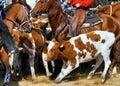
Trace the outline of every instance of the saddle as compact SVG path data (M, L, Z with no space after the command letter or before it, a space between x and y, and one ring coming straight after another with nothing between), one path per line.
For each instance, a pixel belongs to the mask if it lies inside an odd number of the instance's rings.
M91 27L104 21L101 20L101 18L98 16L99 15L93 12L93 9L90 8L89 9L87 9L87 11L86 11L86 17L84 23L80 26L80 28L86 28L86 27ZM66 5L65 6L63 5L62 7L66 14L67 13L68 15L73 16L76 9L76 7L73 7L72 5L69 5L69 4ZM64 6L64 7L63 6Z
M104 21L99 17L100 16L92 11L94 10L87 10L86 13L86 17L84 22L81 26L80 28L84 28L91 27Z

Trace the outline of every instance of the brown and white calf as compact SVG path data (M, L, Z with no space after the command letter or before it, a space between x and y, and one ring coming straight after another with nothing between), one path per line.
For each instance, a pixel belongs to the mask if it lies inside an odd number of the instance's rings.
M109 67L111 63L109 55L110 55L111 50L113 43L114 45L115 39L115 35L113 33L105 31L93 31L86 34L82 34L78 36L74 37L73 37L69 40L65 41L65 40L58 42L54 39L51 41L50 42L48 46L47 59L45 60L49 61L57 59L61 59L63 62L64 63L60 73L56 79L55 78L55 82L59 82L72 71L79 66L79 63L82 63L90 61L94 59L96 59L96 63L94 67L90 73L89 74L88 78L91 78L94 74L96 70L100 65L102 62L103 60L105 64L104 70L102 74L102 82L104 82L105 81L107 72Z

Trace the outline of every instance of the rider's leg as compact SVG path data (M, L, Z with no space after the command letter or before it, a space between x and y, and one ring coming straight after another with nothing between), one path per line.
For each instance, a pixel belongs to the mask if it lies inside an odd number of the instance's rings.
M79 8L77 8L75 12L73 17L72 18L71 27L72 25L73 34L74 32L73 36L76 36L77 34L77 28L78 30L83 23L85 19L86 13L87 12L83 9Z
M2 38L7 49L8 53L10 53L12 51L17 49L17 47L14 41L13 42L13 38L9 31L7 26L4 24L2 20L0 20L0 30Z

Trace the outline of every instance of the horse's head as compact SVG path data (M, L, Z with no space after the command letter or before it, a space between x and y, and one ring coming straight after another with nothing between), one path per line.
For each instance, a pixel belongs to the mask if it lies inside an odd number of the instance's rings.
M43 13L47 13L47 12L49 9L51 5L52 4L54 3L52 2L56 0L37 0L36 4L32 10L31 13L32 17L37 17L37 16L42 14Z
M99 13L110 14L111 16L112 10L112 5L108 5L104 6L97 6L94 11L96 13L101 14Z

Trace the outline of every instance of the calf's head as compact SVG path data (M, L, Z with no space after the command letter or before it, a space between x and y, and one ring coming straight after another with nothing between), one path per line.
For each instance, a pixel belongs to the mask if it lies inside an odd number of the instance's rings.
M69 43L71 42L65 41L63 40L59 42L55 41L55 39L51 41L50 42L48 46L47 59L47 61L49 61L57 59L61 59L66 61L68 57L70 59L71 59L76 56L76 53L73 48L75 47ZM72 54L71 55L71 53L72 53Z

